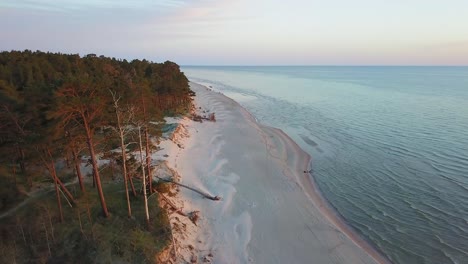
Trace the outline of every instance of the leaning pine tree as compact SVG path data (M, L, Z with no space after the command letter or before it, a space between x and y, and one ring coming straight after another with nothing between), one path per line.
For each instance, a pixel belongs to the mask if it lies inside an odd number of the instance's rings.
M55 93L54 97L56 104L53 110L49 114L50 117L57 119L61 122L63 126L76 126L80 128L85 137L91 160L93 170L93 174L101 204L103 215L108 218L109 215L102 187L97 161L94 139L95 130L98 126L104 110L107 97L100 94L100 90L91 83L82 81L75 81L63 84Z

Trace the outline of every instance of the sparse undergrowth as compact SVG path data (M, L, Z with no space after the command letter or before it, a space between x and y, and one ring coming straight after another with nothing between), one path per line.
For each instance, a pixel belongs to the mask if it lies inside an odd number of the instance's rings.
M110 182L105 184L104 189L109 210L111 214L109 218L102 217L102 210L99 204L99 198L93 186L87 186L87 194L80 195L79 186L77 185L71 188L77 198L75 207L71 208L62 196L62 202L64 209L64 222L60 223L55 197L53 191L33 201L27 206L17 211L15 215L0 220L0 229L2 237L2 241L0 245L1 263L155 263L157 254L170 243L170 228L167 214L158 206L157 194L150 197L148 201L151 219L150 227L145 224L143 200L142 196L132 197L132 218L128 218L126 201L122 182Z

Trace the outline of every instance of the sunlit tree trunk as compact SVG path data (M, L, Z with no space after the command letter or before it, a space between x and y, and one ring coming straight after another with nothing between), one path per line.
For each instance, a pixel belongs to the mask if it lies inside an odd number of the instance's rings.
M132 215L130 200L129 196L128 181L128 177L126 165L126 148L124 142L123 133L121 129L120 132L121 145L122 165L122 169L124 178L125 188L126 197L127 201L128 213L128 217L131 217Z
M81 164L81 163L78 157L76 150L74 146L72 146L72 154L73 156L75 169L79 183L81 191L84 192L85 192L85 189L82 175L80 166Z
M142 174L143 182L143 191L144 199L145 215L145 219L148 226L149 228L149 214L147 197L146 190L146 182L145 177L146 179L145 172L144 162L142 148L141 128L139 125L138 130L139 141L140 151L140 158Z
M148 182L150 194L153 192L152 183L152 177L151 160L151 156L150 141L149 136L148 129L149 128L145 127L145 131L146 147L146 165L148 176Z
M56 197L59 211L60 215L60 222L64 222L63 213L61 202L59 190L58 183L56 179L56 177L53 178L55 178L54 183L54 185L56 193Z
M143 110L143 118L145 125L145 129L144 134L145 132L146 150L146 164L148 176L149 191L152 193L152 181L151 164L150 145L148 129L148 121L146 105L144 98L142 93L141 98L141 103Z
M133 176L132 175L128 175L128 177L132 191L133 196L136 197L137 195L133 180Z
M128 177L126 165L126 148L124 140L125 135L124 134L124 130L121 122L121 118L119 106L118 104L119 98L116 97L116 94L111 91L110 91L112 95L113 99L116 116L119 136L120 140L121 153L122 161L122 171L124 179L125 190L127 203L128 215L129 219L132 215L131 204L130 202L128 184Z
M103 214L106 218L110 215L109 214L105 200L104 194L102 188L100 176L96 157L93 140L93 136L90 128L86 118L87 117L83 116L84 125L86 133L86 139L91 158L92 163L94 180L96 185L103 213Z

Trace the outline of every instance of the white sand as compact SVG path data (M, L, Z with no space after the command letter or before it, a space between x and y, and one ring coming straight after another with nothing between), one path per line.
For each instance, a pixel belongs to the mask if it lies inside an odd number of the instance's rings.
M169 154L168 162L181 176L180 182L197 188L213 195L222 196L222 201L212 201L184 188L173 201L186 212L195 210L200 211L200 219L197 227L185 221L183 225L187 228L186 235L177 235L179 262L186 262L195 256L200 263L205 258L213 263L373 263L385 261L364 242L358 238L336 217L330 211L317 193L304 171L309 169L310 157L299 148L291 139L280 130L259 125L252 116L234 101L201 85L191 83L191 89L197 93L195 101L196 106L215 113L217 122L206 122L200 123L185 119L181 122L189 137L179 135L178 142L182 148L166 142L158 155ZM188 249L188 245L194 246L193 250Z

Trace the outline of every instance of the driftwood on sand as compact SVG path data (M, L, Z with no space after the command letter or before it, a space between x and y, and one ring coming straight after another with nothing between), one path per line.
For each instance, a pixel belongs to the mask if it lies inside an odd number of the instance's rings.
M191 187L168 179L165 179L158 177L158 179L163 181L166 182L172 183L183 187L187 189L191 190L201 195L205 198L212 200L217 201L221 200L221 197L217 196L211 196L211 195L204 192Z

